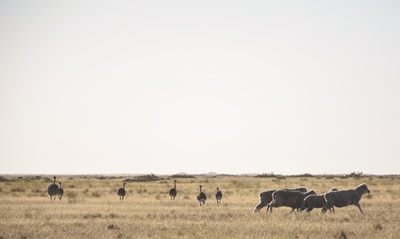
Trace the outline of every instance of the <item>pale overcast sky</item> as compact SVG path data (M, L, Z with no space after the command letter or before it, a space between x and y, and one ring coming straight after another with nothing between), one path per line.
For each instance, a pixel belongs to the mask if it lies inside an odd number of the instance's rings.
M240 174L244 173L311 174L360 172L378 174L400 174L400 1L394 1L184 1L11 1L0 1L0 173L53 174L154 173L158 174L215 172Z

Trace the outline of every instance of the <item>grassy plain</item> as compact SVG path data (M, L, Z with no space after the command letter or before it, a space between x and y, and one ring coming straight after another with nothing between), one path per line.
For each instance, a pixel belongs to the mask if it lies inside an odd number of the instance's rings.
M3 175L0 179L0 238L219 238L398 238L400 234L400 176L359 176L351 177L329 176L312 176L308 175L293 177L276 176L264 177L242 176L196 176L192 178L176 178L178 194L176 200L169 200L168 191L173 185L173 177L149 175L145 176L59 176L56 180L62 182L65 193L62 200L51 201L47 196L47 187L52 181L52 176L11 176ZM308 214L304 212L298 212L288 215L289 208L276 208L273 212L267 214L265 208L259 214L253 214L253 209L259 201L259 193L264 190L303 186L322 194L333 187L341 189L355 188L359 183L366 183L371 190L371 194L364 195L361 202L365 215L361 215L355 206L337 208L335 213L327 213L323 216L319 208ZM200 207L196 199L200 183L208 197L204 207ZM120 201L116 193L122 182L126 182L127 195L124 201ZM214 196L217 185L223 191L222 205L217 206Z

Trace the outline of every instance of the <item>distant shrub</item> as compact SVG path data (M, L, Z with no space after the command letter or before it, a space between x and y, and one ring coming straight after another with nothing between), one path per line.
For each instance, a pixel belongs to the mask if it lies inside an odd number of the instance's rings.
M195 176L189 174L183 173L178 173L180 174L175 174L170 177L172 178L195 178Z
M97 178L95 179L104 180L109 178L103 176L99 176L94 178Z
M294 177L313 177L313 175L308 173L304 173L304 174L295 175Z
M153 174L149 174L147 175L142 175L127 179L123 180L123 182L142 182L157 181L163 179Z
M101 197L101 194L99 192L95 191L96 192L92 192L92 196L95 197Z
M381 224L379 223L378 223L374 225L374 229L377 231L379 231L383 230L383 228Z
M108 224L110 225L107 225L107 229L111 230L115 229L119 229L116 225L112 224Z
M110 213L107 217L108 218L118 218L119 216L118 215L114 213Z
M143 193L147 193L147 189L138 189L135 191L139 194Z
M23 188L13 188L9 191L14 192L25 192L25 189Z
M363 172L352 172L349 174L347 174L342 177L343 178L351 178L349 177L355 178L359 178L363 176Z
M254 176L254 177L259 178L269 178L277 176L273 173L262 173L264 174L259 174Z
M64 195L67 197L71 199L73 199L77 197L77 194L74 192L69 191Z
M102 216L100 213L96 213L94 214L85 214L83 217L84 219L99 218Z
M228 190L223 192L225 193L223 194L227 195L231 195L234 193L232 191Z
M25 177L20 177L18 178L24 180L29 181L33 181L37 180L38 181L47 179L45 177L39 176L23 176Z
M231 183L237 188L241 187L245 187L247 186L246 183L243 182L235 179L231 180Z

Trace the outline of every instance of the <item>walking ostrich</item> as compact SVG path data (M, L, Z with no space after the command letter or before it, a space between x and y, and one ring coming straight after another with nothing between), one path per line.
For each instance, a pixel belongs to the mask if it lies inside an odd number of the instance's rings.
M169 194L169 195L171 198L171 200L174 200L177 194L176 187L176 180L174 180L174 187L170 189Z
M200 185L200 191L197 197L198 202L199 200L200 206L201 206L205 204L206 198L207 198L205 193L203 192L202 191L202 185Z
M61 200L63 195L64 191L61 186L61 182L59 182L59 186L60 185L58 190L58 194L59 200Z
M217 199L217 204L221 203L222 197L222 193L217 186L217 191L215 195L216 201Z
M120 200L123 200L126 194L125 185L127 183L123 183L123 184L122 188L119 188L117 193L119 196Z
M53 179L53 183L49 185L47 191L48 191L48 195L52 201L53 199L54 196L54 200L55 200L58 194L58 191L59 189L56 183L54 182L56 182L56 178L54 175Z

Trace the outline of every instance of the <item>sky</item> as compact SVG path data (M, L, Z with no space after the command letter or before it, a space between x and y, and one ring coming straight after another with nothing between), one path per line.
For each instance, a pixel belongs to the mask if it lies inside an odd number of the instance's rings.
M173 1L152 0L144 1L5 1L0 2L0 174L146 174L205 173L210 172L236 174L259 173L290 174L338 174L356 172L375 174L400 174L400 1L375 1Z

